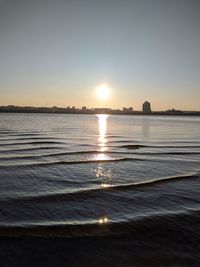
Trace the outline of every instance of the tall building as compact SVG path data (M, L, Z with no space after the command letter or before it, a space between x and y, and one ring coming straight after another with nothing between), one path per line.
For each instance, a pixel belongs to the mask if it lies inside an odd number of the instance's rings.
M147 101L146 100L143 104L142 110L144 114L145 113L147 114L151 113L151 107L149 102Z

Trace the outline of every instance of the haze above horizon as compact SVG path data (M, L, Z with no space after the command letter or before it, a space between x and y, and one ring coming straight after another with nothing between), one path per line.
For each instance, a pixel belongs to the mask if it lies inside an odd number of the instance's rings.
M200 2L196 0L141 0L103 0L99 1L85 0L54 0L0 0L0 96L0 106L12 104L22 106L70 106L105 107L118 108L131 106L137 110L141 109L141 104L146 100L150 101L154 110L164 110L170 108L185 110L200 110L200 16ZM101 85L106 85L111 88L110 92L104 90L97 98L96 89Z

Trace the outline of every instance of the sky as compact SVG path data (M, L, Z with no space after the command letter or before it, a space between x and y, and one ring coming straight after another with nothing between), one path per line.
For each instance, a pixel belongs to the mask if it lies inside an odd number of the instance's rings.
M186 110L200 110L200 1L196 0L45 0L0 0L0 105L41 106L57 106L61 107L72 106L103 107L120 108L130 106L137 110L141 110L141 105L146 100L150 102L153 110L165 110L171 108ZM106 101L99 100L94 91L101 84L107 84L111 89L110 98Z

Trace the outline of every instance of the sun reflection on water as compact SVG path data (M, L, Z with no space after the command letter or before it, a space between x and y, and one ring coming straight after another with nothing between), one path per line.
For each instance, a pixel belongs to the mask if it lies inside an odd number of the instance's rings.
M108 115L104 114L99 114L97 115L98 119L99 131L99 136L98 140L99 144L98 144L100 148L100 151L103 152L107 150L106 143L107 142L106 137L107 125L107 121Z
M105 160L106 161L113 160L113 159L109 154L105 152L108 148L106 145L107 141L106 135L107 133L107 121L108 115L104 114L99 114L97 115L98 119L98 128L99 132L98 141L99 151L100 153L93 154L92 156L94 161L99 161L99 163L96 169L95 170L96 177L97 177L101 185L101 187L106 188L111 186L112 172L112 171L103 164ZM105 223L107 219L106 217L105 220L101 218L102 222L100 220L100 223Z
M101 154L97 154L93 155L93 160L98 161L105 161L110 159L112 158L108 155L104 153L99 153Z
M99 224L103 224L108 222L108 218L107 217L103 217L99 219Z
M112 187L112 171L108 168L105 167L104 164L99 164L95 170L95 172L96 176L101 184L101 187L106 188L110 187L111 185Z
M101 186L105 188L110 187L110 185L105 183L102 183Z

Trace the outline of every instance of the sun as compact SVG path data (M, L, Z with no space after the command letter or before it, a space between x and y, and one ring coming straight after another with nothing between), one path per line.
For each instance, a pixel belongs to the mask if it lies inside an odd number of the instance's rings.
M110 94L110 89L108 85L104 84L101 85L96 88L96 93L99 99L103 101L105 101L109 98Z

